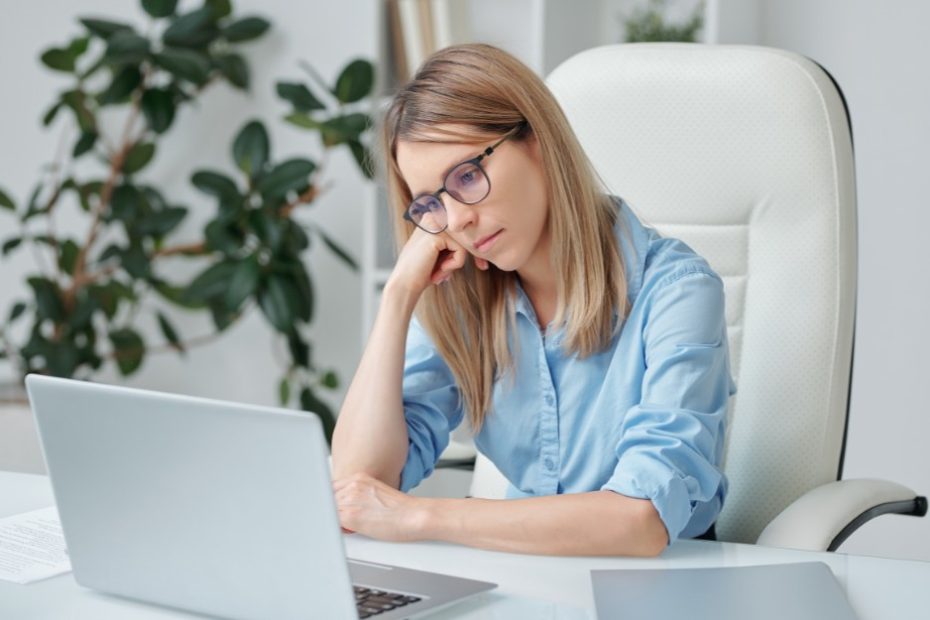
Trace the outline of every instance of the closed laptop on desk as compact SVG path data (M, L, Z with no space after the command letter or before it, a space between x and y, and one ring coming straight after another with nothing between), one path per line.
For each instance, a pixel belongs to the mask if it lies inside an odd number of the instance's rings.
M757 566L680 569L630 570L591 570L598 620L615 620L649 618L653 620L797 620L855 620L855 616L839 584L826 564L818 562Z
M325 443L316 415L31 375L25 379L75 576L81 585L122 596L232 618L357 618L356 597L372 597L359 615L380 618L405 618L494 587L492 584L367 563L347 563L334 504Z

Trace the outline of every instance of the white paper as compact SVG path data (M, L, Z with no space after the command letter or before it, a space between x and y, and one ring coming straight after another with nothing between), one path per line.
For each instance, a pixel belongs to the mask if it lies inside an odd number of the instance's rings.
M53 506L0 519L0 579L20 584L27 584L70 571L71 567L59 518L57 508Z

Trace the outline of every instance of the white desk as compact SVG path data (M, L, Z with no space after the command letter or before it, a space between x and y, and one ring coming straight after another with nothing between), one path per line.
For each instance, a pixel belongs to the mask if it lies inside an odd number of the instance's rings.
M861 620L915 618L930 617L930 563L766 548L749 545L700 541L679 541L656 559L553 558L481 551L452 545L432 543L399 544L379 542L353 535L346 538L347 553L352 557L492 581L500 584L498 589L436 613L434 618L501 619L523 618L576 619L595 618L589 574L590 569L734 566L803 561L823 561L829 565L845 589ZM68 574L25 586L0 581L0 617L5 620L126 619L204 618L199 616L110 597L79 587ZM0 517L48 506L54 504L47 477L0 472Z

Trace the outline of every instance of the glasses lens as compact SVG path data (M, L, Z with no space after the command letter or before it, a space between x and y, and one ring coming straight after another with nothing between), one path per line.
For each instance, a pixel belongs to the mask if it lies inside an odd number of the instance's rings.
M429 232L441 232L446 227L446 214L445 209L441 201L434 196L430 195L426 195L418 198L409 206L408 211L411 218L416 225Z
M474 204L484 199L488 194L490 190L489 180L480 166L472 162L466 162L457 166L447 175L445 183L446 190L458 201L468 204Z

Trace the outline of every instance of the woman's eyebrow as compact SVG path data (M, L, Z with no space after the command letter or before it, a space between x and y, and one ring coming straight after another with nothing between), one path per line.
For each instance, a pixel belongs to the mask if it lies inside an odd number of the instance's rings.
M455 168L459 165L475 158L483 151L478 150L469 155L456 157L452 163L445 167L442 172L438 175L438 181L435 188L423 190L418 192L410 192L413 197L421 196L427 194L431 194L441 188L447 175Z

